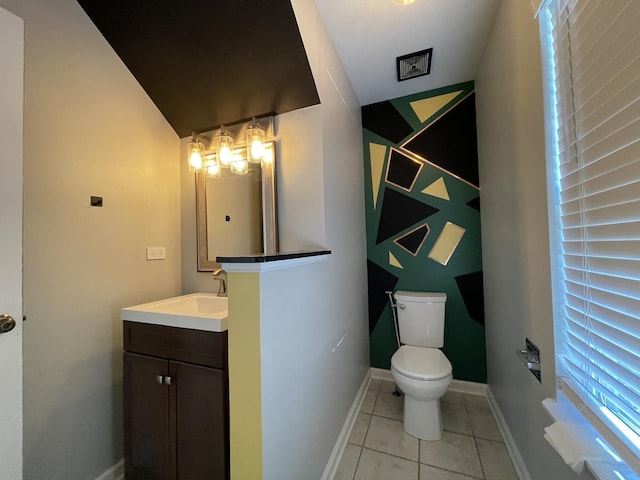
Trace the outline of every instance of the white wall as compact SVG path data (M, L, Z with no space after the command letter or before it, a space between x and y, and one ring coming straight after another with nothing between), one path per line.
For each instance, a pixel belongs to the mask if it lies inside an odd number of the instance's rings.
M488 384L506 420L532 479L576 477L543 438L543 429L552 422L539 403L545 398L555 395L555 373L549 253L541 60L538 27L526 2L519 0L503 0L476 79L483 257L485 295ZM524 346L526 336L540 348L542 365L542 383L538 383L513 353Z
M17 321L12 330L0 335L0 363L2 367L0 395L0 423L2 430L0 437L0 478L15 479L21 478L23 463L22 453L23 449L23 391L22 384L23 368L22 277L22 252L23 144L24 25L22 20L0 7L0 233L0 261L2 276L0 280L0 313L10 315Z
M280 116L278 128L284 142L295 142L294 130L319 124L318 136L294 145L298 154L288 155L283 162L280 210L287 234L281 237L284 249L295 250L324 245L333 252L323 263L265 274L261 297L262 318L264 479L320 478L357 391L368 369L368 344L362 143L360 109L354 93L311 0L292 1L322 105ZM309 432L313 432L313 441L308 441Z
M174 295L180 292L179 140L166 121L74 0L0 0L0 5L25 20L24 291L24 310L28 318L24 326L24 403L25 478L31 480L88 480L96 477L122 458L121 367L122 332L119 311L124 306ZM145 262L145 246L166 246L167 261ZM90 195L104 196L104 208L89 207Z
M359 387L369 367L366 279L366 263L362 137L359 104L314 6L313 0L294 0L293 6L322 104L277 116L275 126L278 139L278 211L281 251L290 251L328 248L333 252L324 262L306 267L269 273L261 294L263 379L263 417L264 479L281 479L320 478ZM182 173L182 194L183 292L212 291L217 287L208 273L196 273L195 194L193 174L187 172L185 155L183 150ZM309 432L313 432L313 441L308 441Z

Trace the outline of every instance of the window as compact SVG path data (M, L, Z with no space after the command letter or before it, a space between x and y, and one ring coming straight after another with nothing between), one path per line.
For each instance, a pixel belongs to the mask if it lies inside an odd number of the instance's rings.
M554 290L557 364L560 380L636 457L640 457L640 28L640 0L545 0L539 14L548 70L553 160L553 206L557 226L553 243L555 284Z

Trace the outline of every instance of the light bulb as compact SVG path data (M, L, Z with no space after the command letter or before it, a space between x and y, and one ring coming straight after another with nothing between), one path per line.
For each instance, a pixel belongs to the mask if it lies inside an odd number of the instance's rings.
M228 134L226 128L223 126L221 126L221 130L214 138L214 148L217 152L220 163L222 167L228 167L233 160L233 154L232 150L234 141L232 136Z
M215 155L209 155L205 157L204 168L207 177L214 178L220 177L221 171L220 166L218 162L215 158Z
M194 135L192 141L187 144L188 168L190 172L195 172L201 170L203 165L202 153L204 146Z
M221 144L218 154L222 165L228 166L232 162L233 158L233 154L228 144Z
M192 168L196 170L198 170L202 168L202 159L201 155L199 151L192 151L189 158L189 163Z
M236 155L233 161L230 166L231 172L238 175L245 175L248 171L248 162L241 157L240 155Z
M258 139L252 141L251 146L251 158L256 159L262 159L264 154L265 149L262 140Z
M264 152L264 145L265 131L256 120L254 116L252 123L248 127L246 135L247 155L247 161L254 163L260 163L262 160Z

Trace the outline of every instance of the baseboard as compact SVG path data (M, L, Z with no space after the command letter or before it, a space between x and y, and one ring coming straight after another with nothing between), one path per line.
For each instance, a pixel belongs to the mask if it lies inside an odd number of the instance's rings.
M505 441L505 445L514 465L519 480L531 480L530 476L505 420L491 391L486 384L459 380L452 380L449 390L466 394L485 396L495 417L499 429ZM394 381L390 370L377 368L370 368L361 385L350 410L323 474L322 480L332 480L337 470L338 465L347 443L357 416L371 380L376 379L386 381ZM104 477L96 480L110 480L112 477Z
M122 459L117 463L110 468L95 479L96 480L124 480L124 460Z
M448 390L468 394L486 396L487 394L487 385L485 384L453 379ZM372 379L377 379L385 381L394 381L391 371L386 369L374 368L370 368Z
M374 367L370 368L371 376L373 379L377 379L387 381L394 381L393 377L390 370L387 369L373 368Z
M358 414L372 378L371 372L367 371L350 409L335 445L330 456L322 476L320 480L332 480L334 477L350 436Z
M519 480L531 480L531 477L527 469L523 459L511 434L506 421L489 387L486 390L486 395L491 409L497 422L498 427L505 441L505 445L514 465L515 470Z
M460 393L466 394L483 396L487 396L488 389L486 384L480 383L453 379L449 387L449 391L459 392Z

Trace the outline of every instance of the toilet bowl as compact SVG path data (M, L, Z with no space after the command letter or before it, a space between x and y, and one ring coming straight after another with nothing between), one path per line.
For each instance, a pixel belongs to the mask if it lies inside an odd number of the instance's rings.
M402 345L391 358L391 371L396 384L404 394L404 405L403 428L409 434L422 440L436 441L442 437L442 424L440 408L440 399L448 389L452 379L452 365L442 352L436 348Z

